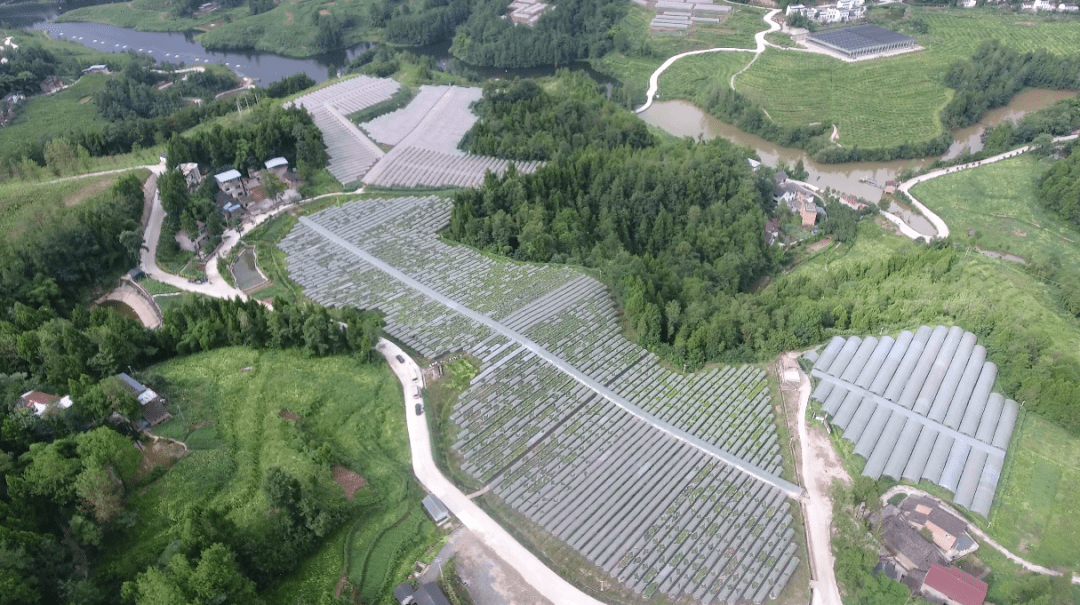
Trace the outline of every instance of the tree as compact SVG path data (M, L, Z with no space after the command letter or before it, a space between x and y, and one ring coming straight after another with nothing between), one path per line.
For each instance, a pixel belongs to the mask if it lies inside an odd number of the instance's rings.
M119 237L121 244L128 254L131 263L136 264L140 261L141 250L147 250L141 231L135 230L127 230L122 232Z
M260 182L265 196L275 202L277 202L280 195L287 189L287 185L275 174L267 170L263 170L260 175Z
M256 605L262 603L256 596L254 584L240 573L237 567L234 553L227 547L217 542L204 550L197 564L193 566L186 556L178 553L172 556L164 569L152 567L137 576L134 581L124 583L121 594L125 602L140 605Z
M1047 156L1053 152L1054 144L1052 135L1048 133L1041 133L1036 137L1032 143L1032 150L1036 155Z
M48 168L57 176L73 172L79 163L79 154L76 150L65 138L58 137L49 141L45 147L44 154Z

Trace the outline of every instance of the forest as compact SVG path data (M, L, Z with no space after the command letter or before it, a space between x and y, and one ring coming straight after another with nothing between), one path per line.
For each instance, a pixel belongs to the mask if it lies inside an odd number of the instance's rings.
M533 27L516 27L505 15L507 4L504 0L479 0L468 19L457 29L451 51L457 58L474 65L509 68L519 68L543 65L564 65L576 61L602 57L614 48L609 31L626 13L626 6L616 0L563 0L558 3L558 9L544 13Z
M957 92L941 113L942 124L949 129L965 127L976 123L987 110L1006 105L1018 93L1027 88L1066 90L1076 89L1080 83L1080 56L1059 57L1041 49L1034 52L1023 53L1003 45L998 40L991 40L982 44L970 59L959 61L950 66L945 76L945 84Z
M620 109L619 104L606 100L596 92L597 84L584 73L561 70L557 76L558 94L547 94L533 80L495 81L486 84L483 100L473 109L480 118L463 139L461 148L472 153L524 161L552 159L557 154L566 155L591 145L609 149L626 145L636 149L655 146L656 140L643 121Z
M1080 227L1080 150L1074 145L1070 154L1065 158L1054 163L1038 180L1038 198L1043 206L1066 221L1074 227Z

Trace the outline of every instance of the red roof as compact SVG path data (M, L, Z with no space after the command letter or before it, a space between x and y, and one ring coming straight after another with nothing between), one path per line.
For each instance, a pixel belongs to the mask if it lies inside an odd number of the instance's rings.
M951 567L945 567L935 562L932 566L924 581L924 586L932 588L943 594L947 597L963 605L983 605L989 585L959 569Z

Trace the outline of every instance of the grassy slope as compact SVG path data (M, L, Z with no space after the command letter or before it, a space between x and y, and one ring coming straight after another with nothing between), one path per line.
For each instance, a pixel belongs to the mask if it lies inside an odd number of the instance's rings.
M277 4L272 10L258 15L251 15L246 3L231 9L214 11L194 18L176 18L169 13L169 3L161 0L132 0L130 9L127 3L108 4L77 9L64 14L60 20L97 22L146 31L179 31L200 30L207 32L199 38L208 48L246 48L298 57L312 56L324 52L315 43L317 32L317 15L320 10L329 11L338 18L339 22L358 24L343 29L346 47L365 41L379 41L380 29L369 27L368 6L374 4L369 0L343 0L331 1L309 0L286 0Z
M12 237L20 233L47 225L55 216L65 208L77 205L106 191L123 174L112 174L82 179L73 179L55 183L30 183L14 181L0 184L0 232L7 237ZM142 170L137 172L143 180L149 175L148 171Z
M951 91L942 84L943 75L951 62L969 57L982 42L995 38L1023 52L1043 48L1058 54L1069 53L1080 47L1080 29L1073 20L1057 20L1031 15L1017 15L980 9L923 9L912 7L908 11L924 20L931 26L928 34L914 36L926 50L895 57L849 64L820 55L769 49L736 83L736 88L763 106L775 120L784 125L804 125L818 120L838 124L841 143L847 146L877 147L927 140L942 133L938 113L951 97ZM687 57L679 62L701 63L700 71L724 73L726 59L716 54ZM881 25L909 34L903 22L892 23L885 21Z
M972 241L982 249L1009 252L1022 257L1030 263L1042 264L1053 258L1070 271L1080 271L1080 234L1045 211L1036 199L1035 186L1037 175L1048 167L1030 153L1015 158L933 179L918 185L912 190L913 195L944 219L957 239ZM975 239L967 238L971 230L977 231Z
M631 42L645 38L653 53L647 57L630 56L615 52L610 53L598 61L597 68L634 87L642 96L647 88L650 75L669 57L686 51L718 47L744 48L751 49L755 47L754 34L767 28L763 20L764 10L735 6L730 14L719 24L696 24L688 32L666 33L649 33L648 28L655 11L635 5L630 5L626 16L617 27L628 32ZM726 53L740 56L744 66L750 59L749 53Z
M369 483L356 497L369 504L353 506L354 525L334 535L300 569L263 598L269 603L315 602L320 594L332 590L344 569L344 546L348 533L368 520L366 516L387 506L419 498L409 470L410 460L398 381L385 366L359 366L350 358L309 359L296 352L256 351L243 348L230 348L173 360L152 369L167 379L174 418L156 429L156 433L185 440L194 451L130 503L140 513L141 525L107 555L121 565L135 565L156 557L171 539L167 533L172 513L197 499L224 511L242 527L263 517L266 504L261 484L266 471L275 465L333 495L341 491L332 481L329 468L315 463L302 449L296 424L278 416L286 408L301 416L304 429L319 443L329 443L344 465L362 475Z
M97 106L91 96L103 91L110 76L96 74L82 77L79 81L67 89L49 96L36 96L28 99L28 105L12 124L0 130L0 145L12 145L22 140L35 141L63 135L76 128L80 128L92 123L107 123L99 114Z

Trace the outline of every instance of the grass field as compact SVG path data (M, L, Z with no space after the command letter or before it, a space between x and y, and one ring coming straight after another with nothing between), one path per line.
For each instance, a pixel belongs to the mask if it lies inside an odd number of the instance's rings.
M14 146L23 141L34 142L53 138L90 124L104 124L108 122L100 117L93 96L103 90L110 76L99 74L84 76L69 88L52 95L31 97L27 101L27 105L13 122L0 130L0 146Z
M361 366L349 357L309 359L297 352L258 351L242 348L228 348L169 361L149 370L165 379L174 418L154 429L159 434L186 441L193 452L128 503L140 515L140 525L106 554L107 564L138 566L155 559L170 541L170 519L185 506L197 502L226 513L240 527L250 526L265 517L267 504L261 486L266 470L278 466L328 498L341 498L341 488L332 481L330 465L316 462L311 449L327 444L340 464L360 474L367 482L349 507L351 521L334 534L294 573L262 598L270 604L292 605L302 599L310 604L334 588L344 571L349 540L367 529L380 534L390 526L382 518L404 507L411 510L423 495L411 477L410 461L399 382L384 365ZM384 579L404 580L403 560L425 550L436 532L424 516L410 516L417 540L397 540L401 548L391 557L384 557ZM284 408L300 417L295 421L281 417ZM389 593L367 603L391 603Z
M30 183L15 181L0 184L0 232L7 238L13 238L26 231L46 226L66 208L77 206L85 201L105 193L124 174L112 174L82 179L73 179L55 183ZM148 171L140 169L137 173L143 180L149 175Z
M767 28L763 20L764 11L756 8L734 6L731 13L719 24L696 24L686 32L661 33L648 31L649 24L656 12L636 5L630 5L626 17L616 26L628 34L632 45L643 39L650 51L645 56L612 52L597 61L596 68L614 77L628 86L643 100L651 74L669 57L686 51L722 47L753 49L755 45L754 34ZM743 65L751 59L747 52ZM719 53L741 55L744 53Z
M272 10L252 16L246 2L233 8L221 9L191 18L177 18L171 14L169 0L134 0L129 3L125 2L80 8L66 13L58 20L102 23L144 31L202 31L199 40L209 49L254 49L287 56L306 57L325 52L316 42L318 27L317 21L320 11L330 12L342 23L354 23L353 27L343 27L344 45L350 47L365 41L379 41L380 29L369 26L368 7L373 3L369 0L311 1L289 0L275 4Z
M1004 481L997 494L990 518L991 525L980 524L1005 547L1031 561L1053 568L1066 568L1080 573L1080 517L1076 513L1077 495L1080 491L1080 440L1035 414L1024 414L1018 424L1019 429L1011 444L1010 458L1003 473Z
M1080 29L1074 20L999 12L989 9L937 9L908 7L909 18L891 21L887 9L871 10L872 21L915 37L925 50L884 59L847 63L818 54L768 49L754 65L737 79L735 88L763 107L776 122L789 127L817 122L836 123L842 145L871 148L895 146L904 142L921 142L942 134L942 127L938 115L953 93L942 84L944 73L954 61L969 58L983 41L996 39L1021 51L1044 49L1057 54L1075 53L1080 46ZM683 58L679 63L701 64L696 70L718 76L701 84L705 90L684 98L692 100L713 84L722 82L727 59L717 53ZM929 24L929 34L912 34L909 21L917 16Z
M658 99L689 99L700 106L705 106L713 83L720 83L727 87L731 76L743 69L753 58L753 54L736 52L718 52L709 54L710 61L689 61L690 57L676 62L661 74L658 83ZM740 80L736 79L737 88Z
M1032 154L1024 154L1017 157L984 166L947 175L921 183L912 189L912 194L942 218L951 229L954 239L971 241L981 249L1008 252L1024 258L1028 263L1043 264L1053 260L1072 273L1080 270L1080 233L1044 210L1036 198L1035 185L1038 176L1049 167L1049 160L1041 160ZM968 234L973 230L977 233L973 239Z

